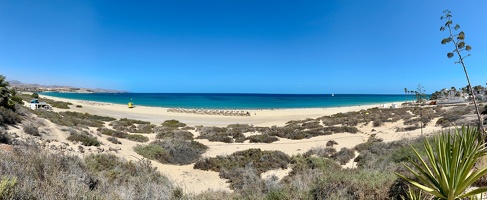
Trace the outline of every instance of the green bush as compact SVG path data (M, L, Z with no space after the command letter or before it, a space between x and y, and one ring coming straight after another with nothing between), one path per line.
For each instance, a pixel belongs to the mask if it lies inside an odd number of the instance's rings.
M185 127L186 125L187 124L177 121L179 120L172 119L171 120L167 120L162 123L161 125L165 127L174 128Z
M156 126L152 124L139 124L141 125L137 125L137 129L133 132L138 133L149 133L153 132L153 128Z
M137 124L150 124L150 122L139 120L131 119L123 118L122 118L118 121L123 122L124 122L128 124L128 125Z
M156 126L150 124L150 122L132 119L123 118L121 119L116 121L112 121L109 125L113 127L115 130L136 133L151 133L153 128Z
M73 104L69 102L55 101L46 101L46 103L52 106L53 107L54 107L62 109L70 109L69 106L69 105L73 105Z
M154 144L150 144L148 145L136 145L138 146L134 147L134 151L138 154L141 155L146 158L153 160L158 160L156 161L162 160L159 162L164 163L169 163L165 160L169 160L166 158L170 157L169 152L166 151L162 145Z
M193 135L191 132L182 130L167 128L165 129L158 129L159 132L157 133L156 138L159 139L168 139L187 140L194 140Z
M61 112L64 116L68 116L71 117L81 119L93 121L97 121L108 122L116 120L115 118L111 117L95 115L84 113L67 111L65 112Z
M347 126L336 127L332 126L333 127L325 127L324 130L325 132L328 131L336 133L341 133L345 132L352 133L357 133L358 131L359 130L355 127Z
M35 92L31 94L30 97L35 98L35 99L39 98L39 94Z
M74 130L72 130L70 131L70 135L67 139L67 140L75 142L74 141L80 142L85 146L98 146L101 144L96 138L85 132L78 132Z
M170 140L159 141L161 140L154 141L147 145L138 145L134 148L135 152L149 159L156 160L162 163L177 164L188 164L193 163L200 159L202 154L209 148L201 143L194 141L180 140L176 140L168 139Z
M196 138L199 139L207 139L210 141L216 141L228 143L232 143L234 142L234 138L231 132L229 132L228 128L224 127L198 127L197 130L201 134ZM242 134L237 133L239 132L234 132L234 133L237 138L241 137L245 138L246 137Z
M265 134L260 134L262 135L253 135L246 138L250 140L248 141L251 143L271 143L279 140L278 138L274 136L270 136Z
M100 134L106 135L119 138L125 138L129 135L126 132L118 131L110 129L104 128L98 128L100 129L96 129L98 130Z
M47 119L56 124L62 125L70 127L103 127L105 121L109 121L115 118L92 115L87 113L71 112L70 111L66 112L61 112L57 113L55 112L38 109L32 111L39 117Z
M21 118L20 115L13 110L7 108L1 107L0 108L0 126L11 125L17 124L17 123L21 122Z
M289 177L285 178L284 182L285 181L290 181L285 179L292 179L292 177L298 175L302 174L306 174L310 169L316 169L322 171L338 171L342 169L341 166L334 161L330 159L309 156L298 155L291 157L291 162L292 170Z
M17 179L15 177L13 178L8 178L2 177L2 179L0 181L0 198L5 199L11 198L11 194L12 194L17 183Z
M145 142L149 141L149 138L145 136L137 134L129 134L127 137L128 140L130 140L138 142Z
M82 105L76 105L77 108L82 108Z

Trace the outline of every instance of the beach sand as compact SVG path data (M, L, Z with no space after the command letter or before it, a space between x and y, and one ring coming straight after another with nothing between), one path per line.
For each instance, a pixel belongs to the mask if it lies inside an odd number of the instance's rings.
M159 125L166 120L175 119L192 126L198 125L209 126L226 126L230 124L251 124L255 126L284 126L288 121L322 117L323 116L377 107L389 106L392 104L370 105L328 108L247 110L243 112L249 112L251 116L225 116L167 112L168 108L137 106L129 110L128 105L98 103L44 96L42 97L74 103L69 111L74 111L118 118L125 118L143 120ZM202 157L213 157L219 155L228 155L238 151L254 148L259 148L263 150L279 150L291 156L305 152L314 147L322 147L330 140L334 140L339 144L334 146L338 150L344 147L351 148L358 144L366 142L370 135L375 133L377 137L384 139L385 142L414 137L421 135L420 130L405 132L395 132L396 127L403 127L402 122L388 123L380 127L372 127L371 123L367 126L357 126L360 132L355 134L345 133L314 137L309 139L293 140L282 138L271 144L257 143L233 143L211 142L205 139L198 139L198 141L210 147ZM153 165L180 187L189 193L198 193L209 190L219 190L230 191L228 183L219 177L217 172L192 169L194 164L186 165L169 165L152 161ZM122 145L116 145L106 141L106 135L98 138L105 144L103 148L121 148L116 154L128 160L139 160L144 158L132 150L139 143L123 139ZM282 178L290 171L286 170L274 170L264 174L263 178L275 175ZM423 134L430 134L441 129L431 125L423 129ZM155 138L155 134L147 134L152 142ZM54 111L68 111L61 109L54 108ZM353 167L353 163L348 163L346 167ZM436 120L428 124L435 124ZM400 101L396 103L397 105L401 105ZM81 105L82 109L75 106Z

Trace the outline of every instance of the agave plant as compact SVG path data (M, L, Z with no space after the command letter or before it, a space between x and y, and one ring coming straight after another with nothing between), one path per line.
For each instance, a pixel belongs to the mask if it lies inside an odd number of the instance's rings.
M450 200L459 199L476 195L487 191L487 187L483 187L466 192L467 188L481 177L487 173L487 167L480 169L474 169L475 162L487 153L487 149L484 142L484 136L475 128L463 127L460 129L456 129L443 132L435 136L433 143L426 139L424 144L427 160L423 159L416 149L413 149L419 162L409 161L413 166L412 168L405 165L408 170L412 172L418 181L413 180L402 175L395 173L401 178L405 180L414 186L434 196L439 199L446 199Z

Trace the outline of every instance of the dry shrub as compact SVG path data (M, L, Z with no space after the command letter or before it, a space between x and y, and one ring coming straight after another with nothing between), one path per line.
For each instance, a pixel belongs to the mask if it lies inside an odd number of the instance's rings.
M262 181L260 179L260 174L271 169L286 169L291 159L287 155L279 151L262 151L259 149L250 149L248 150L236 152L228 156L218 156L214 158L207 158L204 160L198 162L194 165L194 169L209 170L220 172L219 176L229 180L232 189L240 190L249 189L252 191L261 190L263 185Z
M315 155L319 157L325 158L329 158L335 154L336 153L336 149L332 147L324 147L326 148L320 147L313 147L305 153L302 155L306 156L310 156Z
M161 125L164 127L172 128L176 128L185 127L186 125L187 124L177 121L179 120L171 119L173 120L168 120L164 121Z
M70 132L70 136L67 139L67 140L72 141L81 142L82 145L87 146L99 146L101 143L94 137L90 134L85 131L77 131L73 129L70 129L69 132Z
M10 135L4 130L0 130L0 143L7 144L12 144L12 139Z
M182 130L163 127L156 129L157 133L156 138L159 139L167 139L186 140L194 140L193 135L191 132L183 130Z
M265 134L260 134L262 135L253 135L248 137L250 143L271 143L279 140L278 138L274 136L270 136Z
M128 133L121 131L115 130L104 128L98 128L97 131L101 134L110 136L120 138L126 138L128 135Z
M148 161L128 162L111 155L102 154L96 155L88 155L84 161L76 156L71 156L59 154L53 154L43 150L36 145L28 146L21 146L16 146L13 152L6 154L0 154L0 178L8 177L12 180L17 180L15 185L9 195L2 197L8 199L148 199L171 199L173 186L166 177L162 176Z
M145 142L149 141L149 138L143 135L137 134L129 134L127 137L128 140L130 140L138 142Z
M333 147L334 145L338 145L338 143L334 140L330 140L326 143L326 147Z
M1 107L0 108L0 126L11 125L17 124L17 123L21 122L21 118L20 115L13 110Z
M28 123L24 123L23 127L23 131L27 134L34 136L41 136L39 131L38 126L37 127L34 123L26 122Z
M350 148L343 147L341 150L334 154L333 154L332 158L338 162L342 165L346 164L348 162L355 157L355 151L352 149L348 149Z
M134 148L135 152L149 159L157 160L162 163L177 164L188 164L193 163L200 159L202 154L208 149L208 147L196 141L178 140L169 139L164 141L158 140L151 143L147 145L138 145Z
M108 137L107 140L114 144L123 144L115 137Z

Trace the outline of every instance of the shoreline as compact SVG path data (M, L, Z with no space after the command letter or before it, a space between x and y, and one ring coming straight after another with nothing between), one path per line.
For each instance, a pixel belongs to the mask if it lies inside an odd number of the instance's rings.
M197 104L191 105L174 103L174 101L166 101L165 98L173 98L171 97L162 96L160 101L166 103L157 103L158 99L144 100L137 102L137 97L127 96L122 98L127 100L121 101L120 96L110 100L110 97L102 97L88 98L85 96L62 96L50 95L51 93L41 93L38 94L47 97L82 101L98 103L127 105L126 104L131 102L136 106L155 107L159 108L186 109L228 110L268 110L291 109L300 109L329 108L343 107L376 105L407 102L411 98L405 100L403 96L398 94L342 94L334 99L324 95L325 94L281 94L285 96L271 96L257 97L260 99L245 99L246 103L240 102L233 105L231 104L222 106L219 101L220 96L211 96L212 94L219 95L219 93L201 93L201 95L211 95L203 98L217 98L217 100L210 100L209 104ZM264 103L257 106L252 106L254 101L261 101L260 98L268 98L276 98L276 102L270 103L264 99ZM181 93L182 97L176 97L179 98L192 98L195 94L198 99L200 93ZM301 101L299 98L305 97L309 95L325 99ZM253 93L242 93L229 93L231 98L235 95L242 95L242 97L247 98L247 95L253 95ZM281 101L289 102L292 101L298 101L294 105L278 103ZM373 100L372 96L377 96L381 98ZM156 94L174 94L172 93L153 93ZM280 94L261 94L264 95L282 95ZM323 104L316 104L316 102L326 102ZM364 95L367 100L361 99ZM153 94L151 93L139 93L142 94ZM70 93L74 95L79 93ZM237 99L233 99L229 101L234 101ZM295 95L297 99L293 99ZM385 96L385 99L380 99ZM147 97L141 97L142 99Z
M208 110L238 111L248 112L251 116L230 116L202 114L189 113L169 112L168 110L174 108L145 106L137 106L130 108L124 104L79 100L56 97L39 94L43 98L49 98L58 101L70 102L74 105L70 107L69 111L87 112L87 113L118 118L129 118L148 121L152 123L159 124L166 120L175 119L190 125L219 126L226 126L230 124L251 124L257 126L283 126L287 122L293 120L299 120L309 118L314 118L341 113L364 110L377 107L379 108L383 107L387 108L393 104L400 106L403 102L391 102L387 103L363 105L330 107L322 108L291 108L269 109L205 109ZM56 111L64 111L64 109L53 108ZM83 108L77 108L76 105L81 105Z

